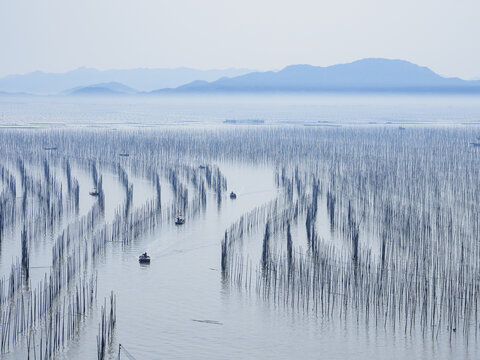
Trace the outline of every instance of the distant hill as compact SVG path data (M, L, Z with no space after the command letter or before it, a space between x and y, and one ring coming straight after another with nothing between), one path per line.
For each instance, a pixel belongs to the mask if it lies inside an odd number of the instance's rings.
M325 67L306 65L295 65L289 66L280 71L255 72L231 78L222 78L213 82L197 81L180 86L175 89L161 89L153 93L177 92L181 93L194 92L304 92L327 91L340 92L351 91L359 91L426 92L480 92L480 81L468 81L455 78L445 78L428 69L403 60L373 59L364 59L349 63Z
M137 93L137 91L123 84L116 82L105 83L95 84L87 86L82 87L78 87L64 91L60 94L67 95L120 95L133 94Z
M457 78L445 78L428 69L403 60L373 59L364 59L353 62L325 67L306 65L290 65L279 71L251 72L245 69L209 70L205 71L185 68L169 69L100 70L83 68L60 74L52 74L37 72L24 75L13 75L0 79L0 96L37 94L88 95L110 95L151 93L153 94L263 92L413 92L480 93L480 80L467 81Z
M197 80L213 81L223 77L231 77L245 74L252 71L247 69L199 70L186 68L168 69L145 69L111 70L102 71L88 68L80 68L75 70L63 73L46 73L38 71L22 75L11 75L0 79L0 91L12 93L20 92L36 94L56 94L68 89L79 87L85 87L93 84L117 82L140 91L151 91L155 89L176 87Z
M0 97L17 97L22 96L20 97L28 96L32 96L31 94L22 92L8 92L0 91Z

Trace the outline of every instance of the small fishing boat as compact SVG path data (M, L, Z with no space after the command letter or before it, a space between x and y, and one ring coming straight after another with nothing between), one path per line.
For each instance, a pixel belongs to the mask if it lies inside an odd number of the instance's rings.
M230 199L236 199L237 197L236 193L234 193L233 190L230 194Z
M120 153L119 156L124 157L129 157L129 153Z
M139 263L148 263L149 265L151 258L150 260L150 256L147 255L147 252L144 253L139 256Z
M94 196L99 196L99 191L98 193L97 189L93 189L93 190L89 192L89 195Z
M181 225L185 224L185 220L183 216L180 213L179 216L178 215L175 221L175 225Z

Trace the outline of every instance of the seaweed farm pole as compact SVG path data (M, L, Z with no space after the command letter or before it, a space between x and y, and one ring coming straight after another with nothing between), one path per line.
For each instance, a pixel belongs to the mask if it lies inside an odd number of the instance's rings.
M108 314L108 320L106 313L107 307L106 298L104 306L103 305L101 309L101 320L99 326L99 333L97 336L97 360L104 360L105 358L106 352L105 348L108 341L110 345L113 338L113 333L116 323L116 297L112 290L110 297L110 310Z
M262 250L262 265L264 269L266 269L268 265L270 255L269 252L270 252L269 245L270 233L269 222L266 223L266 224Z
M122 359L121 358L121 352L123 349L123 351L127 357L131 360L136 360L126 349L122 344L119 344L118 356L118 360Z
M28 282L29 278L29 254L28 250L27 237L26 228L24 225L21 236L22 238L22 269L24 273L25 277L25 282Z
M223 272L224 274L226 270L227 256L227 231L225 231L225 236L223 241L222 242L221 261L222 274Z
M291 269L292 261L292 247L293 247L292 243L292 239L290 226L290 222L288 222L287 227L287 255L288 265L289 269Z

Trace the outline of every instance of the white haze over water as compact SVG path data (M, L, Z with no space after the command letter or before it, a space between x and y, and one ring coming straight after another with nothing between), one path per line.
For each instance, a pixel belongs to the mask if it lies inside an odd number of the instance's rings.
M438 96L422 95L410 96L388 95L384 96L372 95L260 95L193 96L93 97L74 98L70 97L0 97L0 127L69 127L73 126L116 127L154 127L167 125L188 126L223 125L224 120L236 120L242 122L257 120L263 121L267 125L329 126L336 125L433 125L480 125L480 102L478 96Z

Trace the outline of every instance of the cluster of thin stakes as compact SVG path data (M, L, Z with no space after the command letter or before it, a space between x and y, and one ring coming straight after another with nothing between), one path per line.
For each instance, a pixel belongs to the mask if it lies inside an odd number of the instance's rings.
M107 246L125 247L168 222L180 212L187 218L194 218L204 211L210 202L220 209L227 194L227 182L218 165L224 162L271 168L278 191L274 199L244 214L227 228L221 240L221 266L223 279L249 296L254 296L286 311L311 313L340 321L363 321L365 326L386 327L409 334L419 330L426 336L461 336L468 338L477 334L480 260L479 232L480 186L479 150L471 146L472 130L460 128L424 128L364 127L327 128L277 127L227 127L212 129L168 129L149 131L106 131L79 129L55 130L1 130L0 152L4 155L0 168L0 245L8 235L18 237L19 251L8 273L0 281L0 353L20 351L29 359L49 359L68 348L69 342L81 335L80 325L89 316L98 316L97 356L103 360L115 336L117 297L112 293L100 312L96 311L97 293L97 265ZM124 200L111 221L105 221L104 214L108 199L104 195L101 175L115 173L124 191ZM56 229L57 235L51 245L50 264L43 276L32 276L32 251L51 229ZM95 204L85 214L79 214L80 198L86 195L74 174L88 173L94 185ZM128 176L138 176L147 180L155 190L150 200L138 207L133 206L134 188ZM162 201L162 189L167 185L174 198L168 202Z
M62 132L48 131L5 131L0 133L0 146L5 155L0 170L2 186L0 196L0 243L18 238L20 249L7 274L0 279L0 354L14 353L28 359L52 359L59 353L68 349L69 342L81 335L81 325L88 316L99 316L99 332L97 336L97 359L104 359L107 355L107 347L112 346L116 323L116 296L112 292L108 309L106 304L97 312L97 265L107 246L125 247L175 217L179 212L193 218L207 207L207 194L212 193L216 206L220 206L226 191L226 180L216 165L197 166L159 153L152 157L158 140L152 138L149 149L141 134L124 133L119 137L105 138L105 133L74 130ZM102 172L116 175L124 191L124 201L115 211L114 217L109 222L105 218L105 208L109 205L103 189ZM133 207L134 188L129 179L130 174L147 180L155 190L150 200L138 207ZM51 244L48 266L30 266L39 244ZM95 198L94 204L85 215L79 212L81 196ZM79 182L74 174L88 174L94 189L80 189ZM162 185L171 187L172 202L162 202ZM49 234L56 234L54 239L48 243Z
M470 146L472 131L464 129L411 129L359 128L353 129L319 130L312 133L293 131L284 145L276 140L272 130L270 141L281 149L280 155L268 154L279 162L275 177L277 184L283 191L274 201L245 215L227 230L222 246L222 267L225 277L250 293L254 293L276 305L297 311L314 313L325 318L363 321L365 326L386 327L409 334L415 330L435 338L460 334L467 338L478 331L479 323L478 315L480 282L479 212L480 188L478 163L480 156L476 148ZM245 237L263 242L262 250L254 254L244 251ZM282 155L292 161L281 163Z

